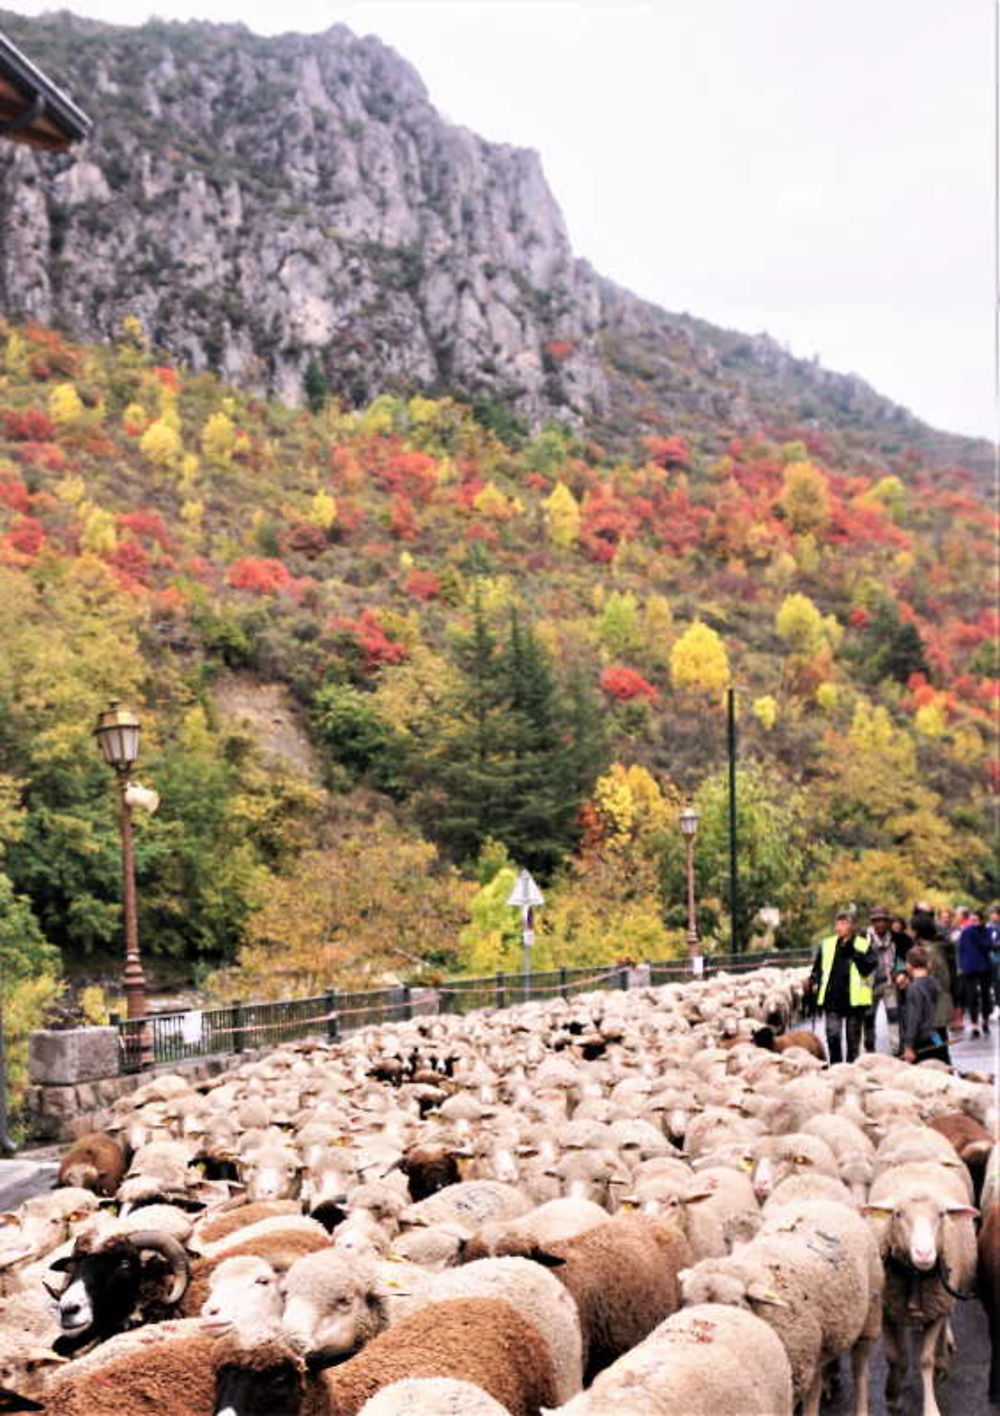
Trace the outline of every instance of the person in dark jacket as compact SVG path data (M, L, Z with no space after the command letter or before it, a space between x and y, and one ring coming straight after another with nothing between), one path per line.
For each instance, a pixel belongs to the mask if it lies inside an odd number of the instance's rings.
M828 1056L831 1064L843 1061L842 1032L846 1032L846 1061L853 1061L859 1053L865 1016L872 1006L873 996L871 979L878 965L877 953L866 939L856 934L854 915L849 911L840 911L835 918L835 934L826 937L820 942L805 989L824 1014Z
M896 1020L897 1004L895 994L894 979L899 965L905 966L905 951L900 957L897 943L893 934L890 911L885 907L876 905L870 912L870 925L867 931L866 938L875 951L878 961L872 982L873 1001L864 1018L864 1044L866 1052L876 1051L876 1019L880 1002L885 1005L887 1030L891 1040L892 1024Z
M908 952L906 969L897 974L896 980L900 1001L900 1025L903 1060L912 1063L935 1059L951 1064L947 1038L947 1028L935 1026L934 1019L940 992L938 981L928 973L930 960L925 946L917 944Z
M953 1018L953 968L948 956L950 945L939 931L932 906L925 902L920 902L915 906L911 920L911 929L917 943L921 945L928 954L930 975L937 980L939 987L935 1021L935 1026L947 1028Z
M977 1039L980 1035L980 1014L982 1018L982 1031L987 1036L990 1032L989 1018L992 1010L991 985L991 935L980 911L972 909L969 920L960 933L957 946L957 961L961 1004L968 1014L972 1029L971 1036Z

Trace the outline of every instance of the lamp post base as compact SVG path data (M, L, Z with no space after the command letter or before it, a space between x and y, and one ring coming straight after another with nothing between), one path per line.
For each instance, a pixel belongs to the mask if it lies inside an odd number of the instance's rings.
M127 955L123 976L123 989L126 1000L126 1014L128 1021L136 1025L128 1033L128 1042L133 1055L137 1052L140 1069L145 1069L153 1065L153 1053L151 1031L147 1020L145 979L138 953L130 951Z

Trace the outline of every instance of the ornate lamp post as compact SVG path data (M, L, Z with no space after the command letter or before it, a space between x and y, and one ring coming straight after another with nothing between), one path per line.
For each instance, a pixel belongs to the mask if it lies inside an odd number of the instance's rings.
M128 1019L146 1019L146 988L139 950L131 803L129 799L129 774L138 757L140 729L139 719L113 699L108 708L99 715L95 731L104 759L115 770L119 794L122 853L122 890L125 944L125 964L123 974L123 987L126 999L126 1014ZM148 1026L142 1025L137 1028L140 1067L151 1065L152 1052ZM134 1043L135 1034L128 1040Z
M699 977L704 970L696 919L694 865L694 846L699 823L699 814L689 803L680 814L679 820L680 828L685 840L686 855L687 909L688 918L687 943L692 973Z

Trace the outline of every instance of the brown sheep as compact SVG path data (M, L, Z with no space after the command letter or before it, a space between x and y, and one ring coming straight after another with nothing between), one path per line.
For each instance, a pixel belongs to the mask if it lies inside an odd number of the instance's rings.
M459 1163L462 1152L449 1145L439 1144L411 1145L393 1168L401 1171L407 1180L411 1201L416 1203L450 1185L459 1183L463 1178Z
M212 1354L216 1336L199 1331L200 1324L171 1322L150 1325L113 1338L86 1356L72 1362L49 1383L44 1409L56 1416L111 1416L115 1413L169 1412L169 1416L204 1416L213 1410L215 1371Z
M821 1061L826 1062L826 1054L820 1038L809 1030L798 1030L777 1034L772 1027L766 1025L757 1029L752 1036L753 1043L763 1049L781 1053L792 1047L802 1048Z
M63 1156L60 1162L57 1181L59 1186L70 1186L85 1189L105 1197L114 1196L124 1177L128 1162L125 1146L116 1139L99 1131L80 1136Z
M291 1229L283 1233L279 1230L249 1238L243 1242L235 1242L222 1252L211 1256L195 1259L191 1266L191 1280L178 1310L181 1317L196 1317L209 1295L210 1278L216 1267L226 1259L240 1255L253 1255L264 1259L281 1275L299 1258L306 1254L329 1246L329 1235Z
M989 1321L991 1344L991 1360L989 1372L989 1402L994 1405L1000 1405L1000 1201L991 1204L986 1212L978 1240L978 1292Z
M981 1194L987 1165L994 1143L994 1136L977 1121L962 1112L949 1112L929 1120L928 1125L948 1139L969 1170L977 1204Z
M285 1416L355 1416L372 1395L393 1382L412 1377L448 1377L469 1382L492 1395L511 1416L536 1416L541 1408L555 1406L557 1397L550 1350L535 1328L507 1303L496 1299L455 1299L432 1304L399 1321L342 1365L309 1376L301 1358L277 1335L244 1348L237 1336L221 1340L216 1355L218 1382L213 1410L231 1409L238 1416L250 1411L280 1411Z
M303 1210L298 1200L266 1200L245 1203L218 1213L198 1223L196 1232L199 1244L215 1243L239 1229L266 1219L289 1214L299 1215Z
M584 1384L589 1385L596 1375L642 1339L680 1306L679 1272L693 1262L689 1242L675 1225L639 1213L619 1213L604 1223L570 1239L542 1247L512 1235L497 1245L497 1255L524 1256L551 1268L577 1302L583 1338Z

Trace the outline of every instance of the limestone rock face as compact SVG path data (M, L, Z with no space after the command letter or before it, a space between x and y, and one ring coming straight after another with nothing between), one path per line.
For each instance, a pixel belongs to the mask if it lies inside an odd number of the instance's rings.
M488 142L441 119L414 69L376 38L358 38L340 24L320 35L262 39L241 26L152 22L125 30L62 13L35 20L0 11L0 28L73 96L95 122L91 138L67 156L45 155L0 142L0 313L54 324L85 341L111 338L126 315L137 315L153 345L196 370L214 369L236 384L299 404L306 381L356 406L383 392L453 394L514 413L534 428L550 419L588 429L609 444L629 443L644 432L707 433L801 426L864 428L888 449L911 443L938 461L963 460L989 480L993 461L987 443L935 434L860 380L794 357L765 335L750 337L660 309L602 278L573 255L563 219L534 152Z
M154 24L130 32L62 16L63 40L43 21L18 41L66 84L96 122L92 138L67 158L41 156L5 145L0 151L0 303L6 312L64 326L84 340L110 337L126 313L138 315L152 341L198 369L213 367L237 382L300 401L306 367L315 360L334 390L354 403L393 388L451 389L510 400L529 422L557 412L575 421L603 410L609 391L595 340L602 305L596 276L573 257L563 220L535 153L490 143L439 118L416 71L375 38L358 39L340 24L321 36L259 40L240 27Z

